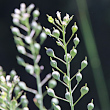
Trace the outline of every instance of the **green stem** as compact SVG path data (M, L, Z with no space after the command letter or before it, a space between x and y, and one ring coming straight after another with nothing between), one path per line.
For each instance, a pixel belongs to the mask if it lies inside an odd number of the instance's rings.
M68 102L69 102L69 101L63 98L56 96L55 97L55 98Z
M74 35L74 33L73 33L67 42L66 45L66 47Z
M67 54L67 48L65 38L65 29L63 25L63 34L62 32L63 36L63 43L65 48L64 51L65 49L66 61L66 65L67 71L67 75L70 79L70 65L68 61ZM71 110L74 110L73 101L72 93L71 86L71 81L69 82L69 86L70 98L70 102Z
M60 61L66 65L66 62L59 58L55 56L54 58L55 58Z
M80 96L76 102L75 102L73 106L75 106L83 96Z

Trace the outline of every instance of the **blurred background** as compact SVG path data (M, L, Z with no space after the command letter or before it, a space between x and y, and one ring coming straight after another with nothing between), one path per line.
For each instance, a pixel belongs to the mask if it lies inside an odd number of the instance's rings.
M75 23L73 22L77 22L79 29L77 33L79 38L81 42L78 46L78 54L75 58L72 63L71 70L71 74L75 74L80 67L80 63L84 58L87 55L89 64L87 68L82 72L83 76L83 80L82 81L76 90L74 94L74 100L76 101L80 95L80 88L87 82L90 89L89 93L83 98L79 101L79 102L75 107L76 110L85 110L87 109L86 105L90 102L92 98L94 99L95 109L93 110L110 110L110 62L110 54L109 50L110 44L110 0L94 0L96 1L90 0L10 0L6 1L4 0L0 0L0 64L7 73L7 74L12 70L10 69L15 69L20 77L21 77L21 80L26 82L28 86L33 88L36 89L36 82L34 78L27 73L25 72L24 68L17 64L16 58L17 54L21 56L17 51L14 41L13 36L10 29L10 26L13 25L12 20L11 14L15 8L19 8L20 3L26 3L27 6L32 3L34 3L37 9L38 7L39 9L41 14L39 18L39 22L40 22L42 26L52 29L52 25L48 23L47 19L46 14L53 15L51 16L56 17L56 11L61 11L62 15L62 17L67 13L71 15L74 15L74 19L71 22L67 29L67 39L70 37L71 33L71 26ZM45 50L44 47L50 47L54 49L55 50L55 54L61 58L63 58L63 53L62 49L55 44L55 40L51 38L48 36L47 40L45 42L42 47L41 52L42 60L40 61L40 65L44 65L45 69L41 74L41 78L43 79L47 73L51 73L51 67L49 64L49 57L45 54ZM58 85L55 89L57 95L59 96L64 97L65 89L59 82ZM35 96L31 95L33 94L27 93L28 98L30 102L29 106L30 110L36 109L37 110L32 100L32 98ZM60 101L60 103L62 110L68 110L70 109L68 104L63 102L64 101ZM44 101L46 107L49 108L50 106L50 97L46 96L45 100ZM73 44L72 40L68 49L72 49ZM63 70L65 68L64 67L60 62L59 64ZM73 82L73 86L74 86L76 82L74 80ZM42 89L45 90L45 87Z

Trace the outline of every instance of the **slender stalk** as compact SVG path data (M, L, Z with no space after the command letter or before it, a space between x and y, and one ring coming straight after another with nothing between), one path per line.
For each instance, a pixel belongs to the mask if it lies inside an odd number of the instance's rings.
M67 56L67 48L65 40L65 29L63 25L63 33L62 31L63 37L63 42L65 49L64 49L66 57L66 65L67 71L67 75L70 79L70 66ZM69 86L70 98L70 102L71 110L74 110L73 101L72 93L71 86L71 81L69 82Z
M80 96L76 102L75 102L73 106L75 106L83 96Z

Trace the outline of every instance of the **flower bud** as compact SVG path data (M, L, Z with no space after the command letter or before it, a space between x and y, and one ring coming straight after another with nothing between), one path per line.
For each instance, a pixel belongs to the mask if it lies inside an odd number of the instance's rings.
M65 98L68 100L70 100L70 93L68 92L65 93Z
M59 30L58 29L54 29L52 33L56 38L59 38L60 34Z
M35 18L39 16L40 14L39 10L34 10L33 13L33 17Z
M46 50L46 54L51 57L55 57L53 49L49 48L45 48Z
M20 81L20 77L19 79L18 75L15 75L13 79L14 84L15 83L18 83Z
M72 27L72 33L74 34L78 29L77 24L76 26L76 21Z
M11 77L12 76L8 75L6 77L6 81L9 82Z
M58 71L54 71L53 70L52 75L56 80L60 80L60 75Z
M26 84L22 81L21 80L18 84L21 89L26 90L27 90L27 88Z
M88 57L85 57L85 61L84 59L81 63L81 70L82 70L88 65L87 58Z
M82 80L82 75L79 71L76 76L76 79L78 83Z
M22 95L20 99L21 103L22 102L27 99L26 96L27 95Z
M17 45L25 46L23 45L25 45L22 39L19 37L14 36L14 40Z
M45 32L42 32L40 35L40 44L44 44L42 43L46 40L47 36Z
M30 64L26 64L25 69L28 73L33 74L34 74L34 67L31 65Z
M17 74L15 70L11 70L10 75L12 79L16 74Z
M50 80L49 80L48 84L49 88L54 88L57 84L56 80L52 79Z
M61 12L57 11L56 13L59 20L61 20Z
M67 58L66 60L66 55L64 55L64 60L67 61L65 60L70 61L71 60L71 56L68 52L67 54Z
M65 75L63 76L63 80L67 85L69 83L70 79L67 75Z
M55 97L55 94L53 89L49 88L47 90L48 95L54 97Z
M74 58L77 53L77 50L73 47L74 48L70 51L70 55Z
M14 13L16 14L20 14L21 13L19 9L15 8L17 9L14 9Z
M94 109L93 98L90 104L89 102L88 106L87 104L87 109L90 110Z
M21 3L20 6L20 11L23 13L25 13L26 9L25 10L26 6L25 3Z
M11 27L11 30L14 35L20 36L21 35L19 29L16 27Z
M75 45L76 48L77 46L78 45L80 41L78 37L77 38L77 33L76 36L73 40L73 41Z
M80 89L81 95L82 96L83 96L88 93L89 89L87 86L87 84L84 85L86 86L84 86Z
M19 86L15 86L14 91L14 92L16 96L17 98L17 96L20 91L20 87Z
M54 110L61 110L61 107L58 105L54 105Z
M18 56L16 57L17 59L17 61L19 65L25 66L25 62L24 59Z
M37 37L42 30L42 27L39 23L36 30L36 33Z
M13 24L18 25L19 25L19 19L17 18L13 18Z
M30 4L27 8L27 13L32 13L30 12L34 9L35 5L34 4Z
M54 18L53 20L52 16L47 15L48 19L48 20L50 23L54 23Z
M51 57L50 58L50 65L55 68L57 68L57 63L54 59L53 61Z
M24 47L19 45L17 45L17 48L18 52L22 54L26 54L26 51Z
M63 19L63 21L68 22L69 20L69 14L66 13L66 15Z
M34 30L36 30L38 26L38 25L36 21L32 21L31 25Z
M52 98L51 101L52 105L54 102L55 105L59 104L59 100L56 98Z
M27 107L29 102L28 101L26 98L22 103L23 108L24 107Z
M44 28L46 34L48 35L52 34L51 33L50 29L46 28Z

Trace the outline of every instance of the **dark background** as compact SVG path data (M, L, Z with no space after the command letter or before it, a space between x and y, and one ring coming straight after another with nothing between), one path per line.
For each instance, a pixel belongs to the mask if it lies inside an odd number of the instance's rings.
M56 17L56 11L58 10L62 12L62 16L66 15L65 14L65 13L69 13L71 15L75 15L73 20L69 26L68 29L67 40L71 33L70 29L74 22L76 21L78 25L79 29L77 33L78 33L78 37L80 38L81 42L78 47L78 54L72 64L71 69L73 74L77 72L77 70L80 66L80 62L84 59L85 56L88 56L81 31L80 26L80 24L78 20L79 19L78 8L76 2L76 0L6 0L0 0L0 64L7 73L7 74L12 70L10 69L15 69L20 77L21 75L21 80L25 81L29 87L36 88L35 79L27 73L25 72L24 68L17 64L16 57L17 55L21 55L17 52L16 48L10 28L11 25L13 25L12 20L11 14L15 8L19 8L19 4L23 2L27 4L27 7L30 3L34 3L37 8L39 8L41 14L39 18L39 22L40 22L42 26L47 27L52 29L52 25L48 23L47 19L46 14L53 15L51 16ZM87 4L91 22L94 34L94 37L98 51L99 56L101 61L102 68L104 75L105 82L107 87L108 93L110 93L110 85L109 87L110 79L110 63L109 65L110 59L110 54L109 50L110 44L110 1L108 0L94 0L96 1L91 0L87 0ZM82 72L83 74L83 80L78 87L74 94L74 100L78 100L77 99L80 95L80 87L81 87L87 82L90 89L90 91L76 106L76 110L86 110L86 105L93 97L95 105L95 109L93 110L103 110L100 105L98 96L95 83L94 81L93 74L91 67L91 65L90 65ZM56 55L57 55L61 58L63 58L63 53L62 49L58 47L53 39L48 37L44 44L43 45L41 51L42 59L40 62L40 66L41 64L45 66L45 71L43 71L41 76L42 80L44 78L46 74L51 72L51 67L49 64L49 58L45 53L45 51L44 46L53 48L55 51ZM58 82L58 86L55 89L57 95L64 97L65 88L59 83ZM27 95L30 100L30 105L29 103L30 110L36 109L37 110L34 104L33 103L32 98L35 96L31 95L33 94L27 93ZM62 110L68 110L70 109L65 107L69 107L67 103L65 103L62 101L60 101L61 106ZM48 109L50 105L50 97L46 97L44 101L46 101L45 105ZM71 41L69 48L72 48L72 43ZM61 63L61 67L64 69L63 65ZM73 85L76 83L74 80ZM45 90L45 87L42 89Z

